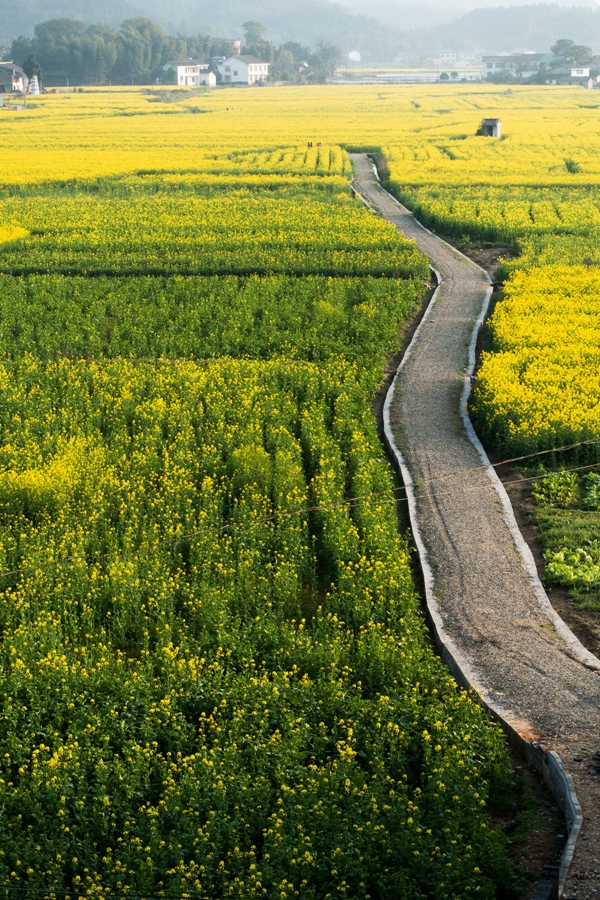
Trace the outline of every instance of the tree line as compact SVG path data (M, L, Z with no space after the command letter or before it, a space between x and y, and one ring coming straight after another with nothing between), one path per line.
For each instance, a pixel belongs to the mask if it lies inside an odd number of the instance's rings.
M175 72L163 70L168 62L190 58L209 59L233 54L234 46L231 41L201 33L196 35L170 35L148 17L136 17L125 20L117 31L104 24L85 25L82 21L70 18L57 18L35 25L33 39L21 36L12 42L9 58L22 67L30 78L35 73L47 85L127 84L142 84L175 81ZM254 55L271 65L271 79L288 81L322 81L334 71L341 58L341 50L323 41L313 50L293 41L278 46L264 38L266 28L256 20L244 23L244 39L242 53Z

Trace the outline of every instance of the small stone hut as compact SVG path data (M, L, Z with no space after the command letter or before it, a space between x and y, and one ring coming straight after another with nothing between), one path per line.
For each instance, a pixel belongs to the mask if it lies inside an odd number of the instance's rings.
M502 123L500 118L484 118L481 123L479 134L499 138L502 136Z

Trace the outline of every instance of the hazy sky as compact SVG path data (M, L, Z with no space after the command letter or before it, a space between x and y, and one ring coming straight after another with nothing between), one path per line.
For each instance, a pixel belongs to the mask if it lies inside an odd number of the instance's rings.
M364 13L392 26L405 30L428 28L447 24L464 14L481 7L506 7L533 6L540 2L557 2L557 0L423 0L419 3L414 0L334 0L353 14ZM593 0L558 0L559 5L567 8L575 6L600 9L600 2Z
M337 0L338 3L355 12L360 12L366 14L375 15L377 8L388 7L392 9L400 7L429 7L451 12L457 15L470 10L483 7L513 6L534 5L542 0L426 0L420 3L415 3L410 0ZM560 6L599 7L600 0L558 0Z

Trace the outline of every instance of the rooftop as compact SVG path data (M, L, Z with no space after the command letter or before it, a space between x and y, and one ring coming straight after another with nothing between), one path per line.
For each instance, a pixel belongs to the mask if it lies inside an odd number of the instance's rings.
M252 55L239 55L241 56L231 57L228 59L233 59L240 60L248 64L260 64L262 65L267 64L266 61L259 59Z
M210 67L210 63L204 60L190 58L178 61L169 61L166 65L174 68L183 66L190 67L203 67L208 68Z
M19 75L24 75L23 69L12 61L0 61L0 69L7 70L5 71L15 72Z

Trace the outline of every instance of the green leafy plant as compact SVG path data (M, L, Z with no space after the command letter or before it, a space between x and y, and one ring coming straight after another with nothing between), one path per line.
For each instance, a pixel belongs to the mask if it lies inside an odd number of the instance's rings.
M582 501L582 508L592 510L600 510L600 474L593 472L584 475L582 481L583 492Z
M531 493L538 504L551 507L566 508L575 504L578 496L578 477L576 473L566 472L560 472L549 474L533 484Z

